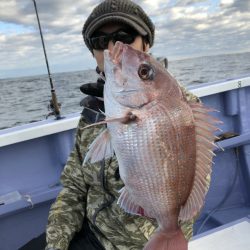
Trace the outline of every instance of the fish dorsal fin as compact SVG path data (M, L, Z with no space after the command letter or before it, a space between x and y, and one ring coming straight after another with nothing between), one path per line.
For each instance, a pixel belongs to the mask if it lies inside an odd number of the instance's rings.
M211 173L212 163L212 159L214 155L213 150L215 146L214 142L215 138L214 132L217 130L215 124L220 122L219 121L207 113L213 111L207 108L200 103L191 103L190 106L193 112L194 119L196 132L196 163L194 180L192 189L188 198L186 202L180 211L179 220L186 221L193 218L201 209L204 203L205 197L208 190L208 178Z
M114 153L111 141L111 137L109 132L108 129L106 129L99 135L98 135L96 139L90 144L89 149L85 157L84 162L85 164L89 159L91 163L93 163L98 162L104 159L106 159L111 157L115 154Z

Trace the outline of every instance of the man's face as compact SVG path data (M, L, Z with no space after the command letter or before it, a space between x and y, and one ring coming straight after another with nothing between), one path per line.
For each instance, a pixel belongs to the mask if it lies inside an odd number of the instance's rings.
M120 30L125 27L124 26L117 24L107 24L103 26L97 31L107 34L110 34L116 31ZM93 54L99 68L102 73L104 70L104 55L103 50L99 50L93 49ZM131 46L136 49L139 50L146 52L149 50L149 46L147 43L144 50L142 37L139 35L135 38L134 42L130 43ZM113 41L109 41L108 45L108 49L111 50L113 49L114 45Z

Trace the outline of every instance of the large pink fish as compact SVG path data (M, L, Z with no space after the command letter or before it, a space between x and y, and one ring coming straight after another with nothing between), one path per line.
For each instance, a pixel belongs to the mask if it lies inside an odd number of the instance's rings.
M206 177L210 174L213 154L215 122L208 114L209 110L199 103L192 103L188 102L180 86L170 73L160 64L147 54L136 50L130 46L117 42L112 52L105 50L105 68L106 82L104 92L105 113L107 117L107 128L92 144L86 160L90 158L93 163L111 155L113 148L118 160L121 177L125 185L121 192L118 202L123 209L129 213L142 215L156 219L159 227L146 245L144 249L149 250L187 250L187 243L179 226L179 220L185 221L194 217L200 210L203 205L207 188Z

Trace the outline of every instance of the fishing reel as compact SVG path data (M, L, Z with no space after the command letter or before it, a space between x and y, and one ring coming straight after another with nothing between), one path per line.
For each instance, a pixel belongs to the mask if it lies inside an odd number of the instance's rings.
M55 91L53 88L51 91L52 97L50 101L50 102L47 107L48 107L48 111L52 111L46 115L46 119L50 116L55 116L57 120L61 119L62 118L60 114L60 110L62 105L60 104L62 103L58 103Z

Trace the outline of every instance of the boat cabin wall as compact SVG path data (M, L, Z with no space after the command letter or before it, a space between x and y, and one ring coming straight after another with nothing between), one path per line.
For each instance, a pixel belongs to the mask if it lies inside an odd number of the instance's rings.
M220 137L218 144L220 148L215 151L216 155L214 162L211 179L211 184L206 198L205 205L198 220L195 225L194 232L196 234L225 224L249 215L250 213L250 126L250 87L236 89L202 97L202 101L207 105L219 111L213 114L224 123L219 126L222 131L216 134Z
M70 130L9 145L0 148L0 200L2 205L0 205L0 234L1 250L15 250L33 238L45 231L49 211L51 204L61 189L60 182L60 176L66 162L69 154L73 147L75 129Z

